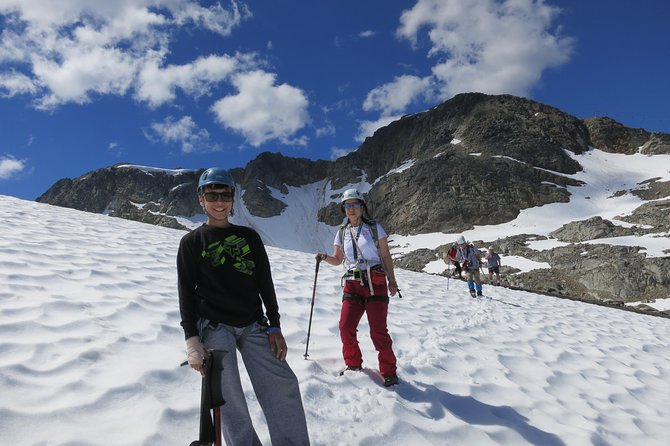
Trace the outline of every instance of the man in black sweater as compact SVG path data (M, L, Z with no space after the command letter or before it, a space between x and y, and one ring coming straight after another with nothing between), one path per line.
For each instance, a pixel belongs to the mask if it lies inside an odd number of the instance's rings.
M211 168L202 173L198 186L198 199L208 218L207 223L187 234L181 240L177 260L178 284L181 324L184 328L189 365L202 374L207 349L228 351L223 360L222 391L226 403L221 407L222 430L227 446L261 444L252 424L238 370L236 348L240 354L267 422L272 443L279 445L309 445L309 438L297 378L285 360L288 346L281 332L279 311L268 258L260 236L251 228L231 224L228 220L233 211L235 189L233 180L225 169Z

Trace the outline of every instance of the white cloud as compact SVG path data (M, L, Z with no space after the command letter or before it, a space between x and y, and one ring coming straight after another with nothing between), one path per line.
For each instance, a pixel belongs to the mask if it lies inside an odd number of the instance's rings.
M334 147L330 149L330 158L331 160L335 160L346 155L356 149L346 149Z
M275 85L276 75L259 70L234 75L232 80L233 84L238 90L238 94L225 97L217 101L212 107L218 121L224 126L242 134L251 145L257 147L267 141L276 139L285 144L296 144L290 138L309 122L309 116L307 111L308 101L302 90L286 84ZM305 140L301 138L301 144L306 144Z
M376 130L385 126L401 118L399 114L398 116L384 116L374 121L364 121L360 122L359 127L358 133L355 138L356 141L362 142L368 137L372 136Z
M374 110L379 110L385 115L389 115L393 113L402 112L413 101L420 96L424 96L428 101L432 97L431 86L432 81L431 77L422 78L411 75L403 75L395 78L393 82L388 83L376 88L369 92L363 104L363 109L367 111Z
M38 108L48 109L69 102L80 103L86 103L90 101L90 93L124 95L129 88L134 78L136 70L136 60L124 52L112 48L94 47L85 52L65 52L66 59L61 63L46 59L34 59L34 73L51 93L38 100Z
M205 129L199 127L190 116L184 116L177 121L171 116L160 122L155 122L151 124L151 130L145 132L145 136L152 141L158 140L167 144L179 144L183 153L204 152L208 152L220 150L219 146L211 141L209 132Z
M244 20L252 16L251 12L245 5L234 0L231 0L231 7L229 11L223 8L219 2L209 7L203 7L195 2L189 1L176 2L184 5L183 7L173 8L173 13L178 24L182 24L190 21L209 30L225 36L230 35L233 28L237 26Z
M375 31L370 30L366 30L359 33L359 37L366 38L372 37L376 35Z
M20 160L10 155L4 155L0 157L0 180L5 180L9 179L18 174L25 169L26 165L26 160Z
M131 96L153 108L176 101L178 91L196 97L210 94L221 82L231 82L238 94L225 97L212 106L219 122L243 135L252 145L257 146L268 140L276 139L285 144L305 146L308 141L305 136L294 136L309 120L306 95L299 89L286 84L275 85L275 75L256 70L263 64L254 53L227 55L212 54L196 56L179 64L167 64L171 40L180 27L190 26L226 36L252 14L244 4L231 0L225 9L219 1L205 7L197 0L121 0L113 2L101 2L93 0L64 0L57 2L45 2L37 0L0 0L0 12L5 26L0 35L0 95L9 97L20 94L32 95L36 109L50 110L67 103L85 104L100 95ZM184 152L218 149L211 143L207 131L198 127L188 116L178 120L170 119L152 125L151 136L165 142L178 142Z
M122 157L123 156L125 151L123 149L117 142L109 142L107 145L107 152L118 158Z
M225 36L251 15L247 8L234 0L225 9L218 1L208 7L201 6L196 0L126 0L103 2L92 0L63 0L56 2L46 2L39 0L0 0L0 11L4 26L0 35L0 90L6 96L29 94L33 96L37 107L44 109L53 108L66 103L87 103L96 95L125 95L134 89L137 98L154 106L173 99L175 88L180 87L184 92L201 94L209 89L210 83L219 82L229 74L224 65L233 63L237 56L210 56L187 62L180 66L160 67L169 52L169 44L177 28L187 26L205 29Z
M136 98L147 103L153 108L175 99L175 91L177 87L190 94L198 96L207 93L212 85L224 80L240 65L237 59L226 55L222 56L211 55L199 58L191 63L183 65L171 65L164 68L160 68L160 60L149 61L141 70L139 75Z
M336 133L336 129L334 125L330 123L328 123L322 127L316 128L315 132L316 136L317 137L321 137L331 135L335 135Z
M440 99L444 100L463 92L475 91L493 94L505 93L526 96L537 83L545 69L563 64L569 61L572 51L573 39L563 36L552 28L552 22L561 11L557 8L546 5L543 0L418 0L412 8L403 12L397 34L400 38L407 39L417 46L419 32L425 28L431 45L428 55L437 59L432 69L433 80L440 92ZM380 99L372 103L382 110L399 109L402 100L393 105L383 86L372 91L371 95L377 94ZM418 89L413 91L415 97L426 92ZM405 97L404 102L408 104L412 101ZM431 87L425 84L426 91Z
M11 70L5 73L0 73L0 95L6 97L11 97L18 94L33 94L38 91L38 87L31 78L21 73Z

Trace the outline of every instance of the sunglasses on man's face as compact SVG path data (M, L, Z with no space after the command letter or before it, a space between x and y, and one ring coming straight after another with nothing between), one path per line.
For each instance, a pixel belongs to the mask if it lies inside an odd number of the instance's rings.
M233 202L233 192L205 192L203 195L205 200L208 202L215 202L220 200L224 202Z
M356 209L360 207L361 205L361 203L357 201L356 202L346 203L342 204L345 209Z

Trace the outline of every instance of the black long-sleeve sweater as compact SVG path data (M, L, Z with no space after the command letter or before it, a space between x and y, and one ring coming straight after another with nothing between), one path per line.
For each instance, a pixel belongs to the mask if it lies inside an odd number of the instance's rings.
M198 335L196 324L200 317L216 322L238 327L244 327L262 318L264 305L271 327L280 327L280 317L269 262L265 248L258 233L251 228L234 225L222 228L204 225L183 236L181 240L177 258L178 285L181 322L186 338Z

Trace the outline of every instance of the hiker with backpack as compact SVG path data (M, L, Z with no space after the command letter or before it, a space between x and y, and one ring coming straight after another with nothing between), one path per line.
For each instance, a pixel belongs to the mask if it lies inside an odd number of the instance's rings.
M233 213L235 186L233 179L225 169L211 168L204 171L199 180L197 192L198 201L207 216L207 222L182 237L177 256L179 303L181 322L186 338L188 365L205 376L204 362L208 356L208 350L227 352L222 360L221 387L225 403L220 408L223 436L228 446L261 444L251 420L238 368L238 352L245 366L259 404L265 416L272 443L276 445L309 445L308 431L297 378L286 361L287 345L280 328L280 316L267 253L259 234L251 228L231 224L228 220Z
M499 255L495 252L492 246L489 246L485 258L487 260L488 268L489 281L492 282L493 280L493 276L495 273L497 280L497 285L500 285L500 275L501 259Z
M333 266L344 264L346 271L342 278L343 291L342 306L339 324L345 370L362 370L363 357L357 339L357 329L362 316L366 313L370 328L370 335L378 356L379 368L386 387L398 384L396 369L396 357L392 348L392 340L388 332L387 320L389 297L399 293L388 243L388 237L382 226L366 217L368 212L363 196L355 189L349 189L344 192L340 202L341 209L345 216L344 222L335 236L333 255L317 253L317 258Z
M472 297L483 296L480 272L480 253L472 244L468 244L463 235L459 235L456 242L457 246L458 246L456 258L461 264L462 271L465 272L465 277L469 291Z
M462 280L463 278L460 264L456 257L457 253L457 245L455 244L448 249L447 256L449 262L451 262L454 267L454 270L452 274L452 278L458 275L458 278Z

